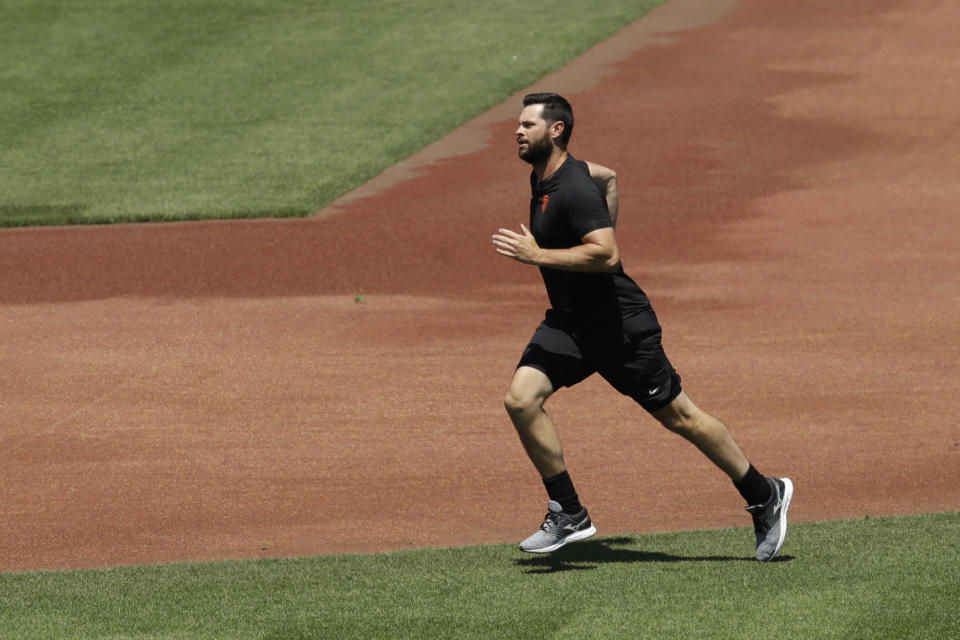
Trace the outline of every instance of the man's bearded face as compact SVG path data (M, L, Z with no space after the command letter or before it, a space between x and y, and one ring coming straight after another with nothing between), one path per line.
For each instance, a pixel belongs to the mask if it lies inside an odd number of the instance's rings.
M531 164L535 164L547 160L553 151L555 145L550 137L550 128L551 124L546 122L541 116L543 105L535 104L526 106L521 112L516 133L518 145L518 154L520 158Z
M518 153L519 157L525 161L531 164L547 160L550 156L553 150L553 143L549 135L548 131L544 130L542 134L535 138L528 138L525 146L521 144Z

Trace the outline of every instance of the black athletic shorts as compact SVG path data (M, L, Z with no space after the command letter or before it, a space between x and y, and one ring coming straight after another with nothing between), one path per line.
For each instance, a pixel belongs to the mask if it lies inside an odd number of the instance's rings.
M573 386L596 372L621 393L632 398L650 413L669 405L682 391L680 377L669 361L661 345L661 332L658 325L639 331L624 331L618 336L591 337L582 335L560 316L549 313L537 329L523 353L517 367L526 366L540 370L549 378L555 390L565 386Z

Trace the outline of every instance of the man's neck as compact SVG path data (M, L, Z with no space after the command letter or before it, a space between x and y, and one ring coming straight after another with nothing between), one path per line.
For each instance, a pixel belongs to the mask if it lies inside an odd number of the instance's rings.
M543 180L550 177L566 160L568 156L567 151L555 148L550 157L541 165L539 164L534 167L535 172L539 180Z

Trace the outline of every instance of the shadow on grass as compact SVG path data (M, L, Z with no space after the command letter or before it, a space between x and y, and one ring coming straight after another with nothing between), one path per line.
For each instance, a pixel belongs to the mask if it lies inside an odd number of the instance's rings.
M38 204L32 205L4 204L0 202L0 227L13 227L49 224L69 224L73 220L79 217L88 207L82 204L46 205Z
M125 214L89 214L89 205L81 204L49 205L38 204L33 205L5 204L0 202L0 228L34 226L111 224L116 223L151 223L232 219L260 219L305 217L314 211L311 207L243 210L235 209L220 211L182 211L161 213L141 212Z
M597 569L597 565L611 563L666 563L689 562L756 562L753 557L716 556L685 556L627 548L626 545L636 544L635 539L628 537L618 537L583 541L568 545L550 554L526 554L514 562L517 566L529 568L527 574L542 574L566 571L580 571ZM774 559L771 563L788 562L794 558L785 554Z

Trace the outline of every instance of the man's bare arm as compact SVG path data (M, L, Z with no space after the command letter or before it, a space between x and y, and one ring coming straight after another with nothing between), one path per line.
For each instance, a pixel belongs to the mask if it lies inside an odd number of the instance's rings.
M595 163L587 162L588 169L591 177L605 196L611 221L615 228L617 221L619 200L618 199L617 176L615 171L607 167Z
M502 228L493 237L493 242L498 253L523 263L569 271L590 272L615 272L619 269L620 259L619 252L613 228L607 227L590 232L581 239L582 244L568 249L544 249L539 247L530 231L521 223L521 233Z

